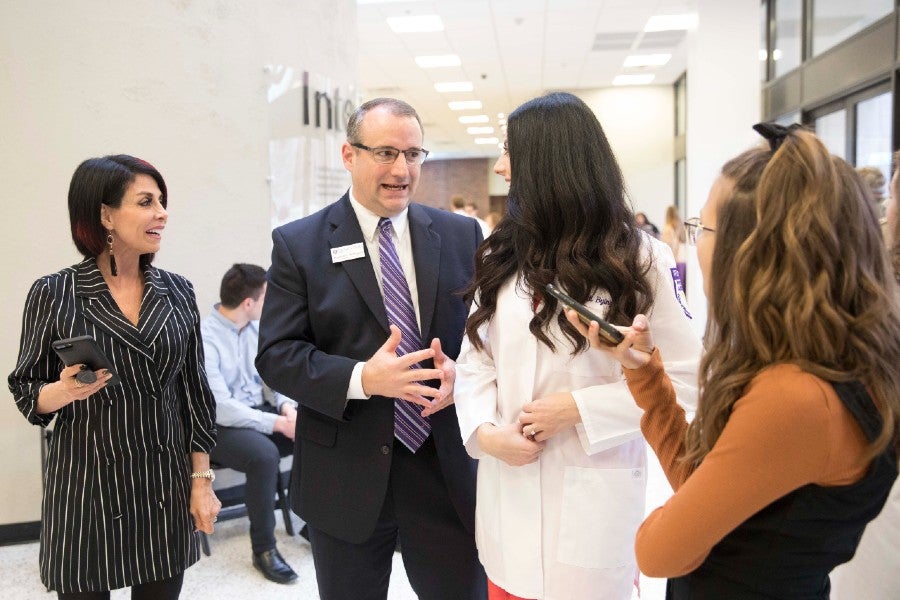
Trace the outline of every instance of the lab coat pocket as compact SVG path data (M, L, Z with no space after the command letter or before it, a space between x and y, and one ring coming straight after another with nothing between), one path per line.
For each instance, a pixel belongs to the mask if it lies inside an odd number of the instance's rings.
M634 538L644 513L645 471L640 468L608 469L569 467L565 469L558 544L558 560L563 563L585 568L612 568L634 563Z

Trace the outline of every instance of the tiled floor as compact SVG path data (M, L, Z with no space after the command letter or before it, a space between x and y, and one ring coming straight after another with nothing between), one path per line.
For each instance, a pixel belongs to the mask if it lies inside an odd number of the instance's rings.
M276 534L280 552L300 575L300 580L295 584L286 586L272 583L264 579L251 565L248 522L242 518L219 523L211 540L212 556L203 558L186 572L182 600L206 599L227 600L245 600L255 598L261 600L318 600L313 563L309 544L299 536L287 537L278 514ZM50 600L56 596L47 593L40 583L37 569L38 543L17 545L0 547L0 598L16 600ZM671 492L651 452L649 456L650 468L648 492L648 510L662 503ZM407 581L399 554L395 554L388 600L415 600L416 596ZM641 578L642 600L659 600L664 598L664 580ZM112 592L112 600L125 600L131 597L126 589Z

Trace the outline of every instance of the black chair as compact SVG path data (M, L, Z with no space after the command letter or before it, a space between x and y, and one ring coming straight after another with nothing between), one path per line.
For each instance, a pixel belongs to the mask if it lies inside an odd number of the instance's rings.
M211 462L211 466L216 472L216 480L212 486L217 496L222 503L222 507L218 515L218 521L222 521L246 516L247 512L244 503L244 492L243 473L234 470ZM294 536L295 532L291 516L291 512L287 497L290 474L290 457L283 457L279 467L274 498L277 498L277 507L281 510L286 532L289 536ZM210 556L211 552L207 533L200 532L201 549L206 556Z

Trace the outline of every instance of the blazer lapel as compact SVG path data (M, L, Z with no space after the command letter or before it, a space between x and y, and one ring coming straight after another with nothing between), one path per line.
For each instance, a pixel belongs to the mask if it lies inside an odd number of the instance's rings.
M156 269L150 266L147 271L144 292L140 312L138 327L141 339L146 346L151 346L162 330L173 311L172 304L169 297L169 290Z
M436 305L441 251L441 237L432 227L432 220L420 206L410 203L408 217L412 249L416 273L416 283L418 291L418 302L421 325L421 338L425 348L429 345L431 337L429 335Z
M346 193L338 202L334 204L329 214L329 221L334 228L328 240L330 248L336 248L362 242L366 257L342 261L340 265L345 271L361 297L369 309L388 335L390 331L386 311L380 289L374 272L374 268L357 218L350 204L349 197Z
M167 298L168 290L159 278L156 269L150 268L148 272L148 280L145 284L138 327L129 322L115 303L94 259L89 259L76 266L75 287L75 294L81 301L82 310L85 317L99 328L107 332L115 339L148 358L154 358L150 347L173 310Z

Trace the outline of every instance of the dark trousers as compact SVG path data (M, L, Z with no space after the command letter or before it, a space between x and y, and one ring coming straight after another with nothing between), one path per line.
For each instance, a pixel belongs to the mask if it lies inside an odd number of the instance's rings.
M168 579L140 584L132 586L131 600L178 600L183 582L184 571ZM77 592L67 593L57 592L59 600L110 600L110 591L99 591L97 592Z
M484 600L487 592L486 577L478 559L473 535L464 528L449 498L436 453L433 438L429 437L415 455L395 439L393 446L393 457L387 494L375 531L369 539L359 545L335 538L308 524L319 592L321 600L381 600L386 599L392 565L392 555L399 537L404 566L411 586L419 598L431 600Z
M274 498L280 459L293 453L293 441L278 432L268 435L246 428L219 427L216 446L210 451L210 457L213 462L245 474L246 478L244 500L250 524L250 534L253 553L266 552L276 547L274 532L275 523L274 508ZM275 408L264 404L259 410L275 413Z

